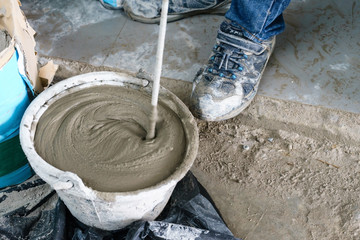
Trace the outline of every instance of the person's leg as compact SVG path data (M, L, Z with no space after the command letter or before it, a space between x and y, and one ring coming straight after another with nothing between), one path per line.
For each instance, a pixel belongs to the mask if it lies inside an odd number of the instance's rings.
M230 10L227 12L225 21L221 24L218 33L215 46L208 62L202 71L196 77L194 81L190 108L193 114L198 118L210 121L218 121L228 119L236 116L250 104L257 91L261 77L274 47L275 41L275 35L283 31L284 27L284 23L282 17L282 12L290 2L289 0L233 0Z
M265 40L271 37L280 33L284 30L285 26L283 18L282 13L291 1L289 0L233 0L231 6L229 10L225 16L227 19L231 20L233 24L239 27L244 29L244 35L248 38L252 40L257 41Z

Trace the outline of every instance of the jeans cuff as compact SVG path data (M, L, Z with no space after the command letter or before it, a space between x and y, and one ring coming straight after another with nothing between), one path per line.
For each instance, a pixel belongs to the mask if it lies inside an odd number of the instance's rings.
M230 25L232 25L237 28L242 29L242 31L245 37L252 41L256 42L257 43L263 43L261 42L268 39L262 39L256 34L254 34L249 31L245 28L234 21L231 20L227 18L224 18L232 24Z

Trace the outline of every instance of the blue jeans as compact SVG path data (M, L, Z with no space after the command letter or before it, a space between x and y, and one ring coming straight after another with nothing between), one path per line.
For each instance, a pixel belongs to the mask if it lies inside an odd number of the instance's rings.
M280 33L285 29L285 25L282 13L289 4L291 0L232 0L231 6L229 10L225 16L227 19L231 20L232 24L243 29L245 36L254 41L260 42Z

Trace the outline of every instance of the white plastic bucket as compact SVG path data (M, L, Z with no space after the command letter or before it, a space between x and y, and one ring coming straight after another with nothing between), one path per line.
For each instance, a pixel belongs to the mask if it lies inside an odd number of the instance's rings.
M183 125L187 144L186 151L183 161L174 173L166 179L155 185L148 188L130 192L100 192L87 187L77 175L71 172L65 172L56 168L49 164L37 154L34 145L34 138L38 121L49 106L49 99L54 100L65 92L70 93L86 88L94 86L103 85L126 86L135 89L144 88L150 95L152 84L145 80L141 80L124 74L109 72L97 72L76 76L62 81L47 89L36 98L30 105L25 113L20 126L20 141L23 149L31 165L36 173L56 190L58 194L73 215L80 221L87 225L107 230L114 230L122 228L137 220L153 220L161 213L178 181L182 179L190 168L196 156L198 148L198 132L195 120L187 108L174 94L163 88L160 91L160 97L166 96L165 104L176 113L177 113Z

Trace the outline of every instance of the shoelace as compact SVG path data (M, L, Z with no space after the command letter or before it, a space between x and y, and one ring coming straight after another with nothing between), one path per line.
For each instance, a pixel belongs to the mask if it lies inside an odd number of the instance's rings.
M245 53L238 49L224 44L215 45L212 51L215 53L209 60L213 67L209 67L207 70L208 72L218 76L234 80L238 79L235 72L239 71L243 71L244 67L243 62L249 57Z

